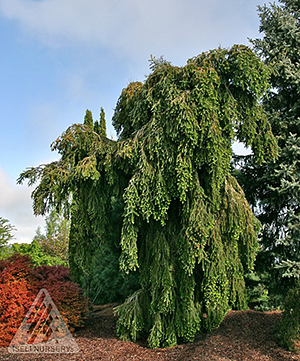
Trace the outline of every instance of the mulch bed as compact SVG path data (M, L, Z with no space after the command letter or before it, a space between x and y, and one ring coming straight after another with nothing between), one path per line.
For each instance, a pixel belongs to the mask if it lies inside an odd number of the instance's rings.
M0 360L15 361L31 361L36 360L51 361L84 360L91 361L95 360L106 361L188 361L196 360L203 361L278 361L300 360L300 354L289 352L280 347L278 343L277 332L281 317L280 312L230 311L226 316L220 327L209 335L199 335L193 343L181 345L172 348L151 350L145 347L143 343L122 342L116 338L116 319L113 313L113 305L97 306L89 317L85 328L78 330L74 336L80 351L75 354L49 354L45 355L29 354L9 354L6 348L0 348Z

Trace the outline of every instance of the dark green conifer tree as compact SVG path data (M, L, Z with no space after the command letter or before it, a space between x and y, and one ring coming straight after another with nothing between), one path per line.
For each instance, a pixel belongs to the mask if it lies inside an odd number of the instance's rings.
M104 109L101 107L100 113L99 130L99 134L102 139L106 139L107 135L106 126L106 122Z
M94 130L98 135L100 132L99 123L100 122L96 121L94 123Z
M294 271L298 269L297 264L300 259L300 244L299 240L300 228L300 132L300 102L299 98L300 86L300 2L295 0L281 0L278 5L272 4L259 7L261 24L260 30L263 34L262 38L253 41L255 47L271 70L271 88L263 102L264 107L267 112L273 133L278 141L280 156L276 162L270 162L260 165L256 164L252 155L243 159L242 166L238 179L263 226L261 236L261 251L256 262L258 271L272 276L269 285L271 293L284 294L288 288L286 281L281 278L288 270L292 271L291 264L295 265ZM291 285L292 276L288 283ZM278 269L278 265L285 266Z
M118 307L118 332L121 338L134 340L146 334L149 347L174 346L179 340L192 341L197 332L210 330L217 326L230 308L246 308L244 271L252 268L257 248L257 234L259 223L253 214L241 188L231 173L232 142L237 138L252 148L258 162L277 158L277 145L265 114L261 106L261 99L268 87L268 69L249 48L237 45L228 50L220 49L198 55L181 68L164 61L152 59L151 73L144 83L133 83L123 90L116 106L113 123L119 135L119 141L104 140L92 129L76 124L69 128L53 143L52 148L61 154L61 159L48 165L29 169L22 173L18 181L29 179L29 184L40 181L33 193L35 214L43 214L53 205L72 211L72 222L70 238L70 266L72 257L87 268L95 248L101 246L101 242L110 242L112 201L113 197L123 204L119 241L121 247L120 268L124 276L138 271L140 288Z
M92 113L91 111L87 109L86 112L84 119L84 124L89 126L92 127L93 127L93 118Z

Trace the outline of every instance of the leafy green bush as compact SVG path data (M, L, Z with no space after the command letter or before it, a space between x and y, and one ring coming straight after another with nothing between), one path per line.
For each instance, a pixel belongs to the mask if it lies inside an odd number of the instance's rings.
M20 243L14 243L12 246L11 251L18 254L25 255L29 255L34 266L38 266L45 265L49 266L62 265L67 266L67 262L62 259L58 256L52 256L44 252L41 246L37 240L33 240L30 244L23 243L19 244Z

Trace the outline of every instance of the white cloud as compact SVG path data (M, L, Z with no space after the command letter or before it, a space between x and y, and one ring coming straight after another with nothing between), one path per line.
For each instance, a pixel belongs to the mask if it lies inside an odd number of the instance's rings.
M9 18L19 20L23 26L34 31L43 32L39 35L54 37L60 37L72 40L78 40L91 42L95 41L99 41L104 45L109 43L115 33L116 24L120 25L125 22L128 15L126 8L131 12L130 5L133 1L122 2L115 0L106 1L92 0L87 1L83 0L72 0L72 4L67 0L44 0L40 1L16 0L1 0L0 4L3 14Z
M171 56L182 53L185 60L187 49L191 49L189 54L196 55L212 43L213 47L229 45L225 43L229 37L234 42L245 42L244 34L251 27L250 22L249 12L255 16L257 1L231 0L226 2L218 0L121 0L71 0L42 0L38 1L28 0L0 0L0 12L8 18L17 20L26 29L32 32L44 41L54 44L65 44L66 40L72 43L81 43L99 46L117 53L144 58L149 56L149 51L158 56L162 55ZM242 27L244 30L241 35L238 29ZM253 36L249 32L246 36Z
M43 217L34 217L32 209L32 201L30 197L30 194L32 190L25 185L21 186L14 185L5 172L0 167L0 187L1 191L0 202L0 216L9 220L10 223L15 226L17 230L13 232L15 239L12 241L20 243L23 242L27 243L31 242L35 234L35 231L38 226L44 227L45 223Z
M232 147L233 151L236 155L247 155L252 154L252 149L250 147L246 148L244 144L239 142L235 142Z

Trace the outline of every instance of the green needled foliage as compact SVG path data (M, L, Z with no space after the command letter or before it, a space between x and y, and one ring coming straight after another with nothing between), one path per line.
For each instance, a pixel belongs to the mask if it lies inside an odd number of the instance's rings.
M0 218L0 249L3 247L7 246L9 240L13 239L15 237L13 237L12 233L15 229L15 228L13 225L12 226L8 220L1 217Z
M300 73L299 69L300 59L300 3L296 0L281 0L277 3L269 4L259 8L259 12L261 24L260 29L262 37L253 41L255 48L269 67L271 74L270 82L272 86L263 102L263 106L267 113L271 125L272 131L278 142L280 156L276 162L267 162L261 165L257 165L250 155L244 158L240 168L239 180L251 205L255 208L256 214L262 224L262 230L260 238L261 250L257 258L256 267L258 272L270 274L270 280L267 285L272 295L281 297L286 294L287 289L294 286L292 278L283 280L288 261L293 262L299 262L300 254L300 244L299 240L300 230L300 120L300 103L299 99L300 85ZM279 263L286 267L276 267Z
M123 202L124 211L121 220L120 243L121 247L120 268L124 276L138 270L140 289L118 307L118 332L121 338L135 340L146 334L150 347L173 346L180 340L192 341L197 332L210 330L218 326L229 308L246 308L244 277L245 270L252 268L257 248L257 233L259 226L245 198L244 193L231 173L230 161L232 156L231 146L235 137L252 148L259 163L277 157L277 144L271 132L269 123L259 103L268 87L268 69L249 48L237 45L228 50L218 49L190 59L185 67L176 67L165 61L152 59L151 73L144 83L133 83L123 90L116 107L113 123L120 137L117 142L104 139L86 125L73 125L51 146L61 154L61 160L42 167L29 169L20 175L19 182L29 178L29 184L41 179L33 194L35 214L43 214L53 205L72 212L72 222L70 238L70 266L79 264L78 258L86 272L93 252L104 242L111 242L109 235L114 226L110 220L112 197Z
M106 124L105 113L103 108L101 107L100 113L99 130L99 134L102 139L105 139L107 137Z
M103 108L101 106L100 113L100 120L95 122L94 125L94 130L103 140L107 138L106 124L105 113Z
M8 242L14 238L12 232L16 230L14 226L10 224L9 220L6 219L0 216L0 259L7 258L10 254L10 248L8 244Z
M84 118L84 124L89 126L92 127L93 127L93 120L92 113L91 111L87 109L86 112L86 114Z

